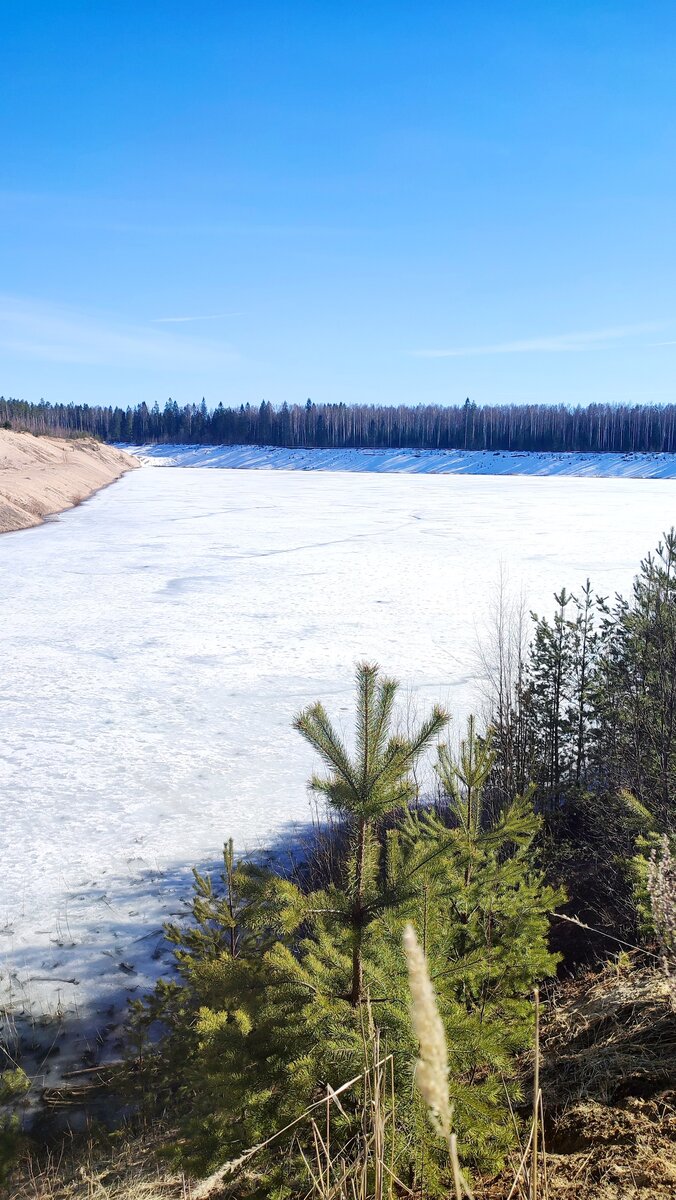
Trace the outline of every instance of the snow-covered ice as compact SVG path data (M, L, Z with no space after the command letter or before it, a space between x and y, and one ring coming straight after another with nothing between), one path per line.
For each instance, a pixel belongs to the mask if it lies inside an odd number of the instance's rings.
M293 713L319 697L337 717L349 720L354 660L368 656L399 678L420 707L438 698L461 717L476 700L477 644L503 563L515 590L525 586L530 606L549 613L554 589L578 586L589 574L599 591L627 590L640 559L676 519L676 493L670 481L281 471L156 469L133 472L80 507L41 527L1 537L0 799L3 843L0 877L0 986L4 998L33 1008L93 1014L104 1024L123 995L142 987L167 964L160 923L180 908L192 864L213 864L228 835L240 850L286 838L311 815L304 783L315 763L291 725Z
M377 473L568 476L610 478L676 478L676 455L660 453L608 453L434 450L402 449L328 449L241 445L230 446L168 445L123 446L148 465L242 469L261 469L341 471Z

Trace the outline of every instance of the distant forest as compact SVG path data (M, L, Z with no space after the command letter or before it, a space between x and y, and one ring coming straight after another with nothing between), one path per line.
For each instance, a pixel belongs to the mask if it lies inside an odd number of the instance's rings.
M37 404L0 397L0 426L68 436L91 434L111 443L180 443L214 445L254 444L287 447L350 448L404 448L576 452L676 452L676 406L622 406L594 404L583 407L536 405L479 406L467 400L463 405L392 406L329 404L280 405L277 409L264 400L259 406L217 407L210 411L205 402L180 406L170 398L161 409L157 402L151 409L143 402L127 409L83 404L52 405L43 401Z

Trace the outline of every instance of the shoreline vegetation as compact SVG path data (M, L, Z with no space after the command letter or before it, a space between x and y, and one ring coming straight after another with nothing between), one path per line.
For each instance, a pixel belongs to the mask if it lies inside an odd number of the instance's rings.
M66 439L0 429L0 533L13 532L41 525L46 518L75 506L139 465L138 460L123 451L88 437Z
M22 1168L18 1124L5 1124L8 1166L19 1157L13 1195L47 1200L98 1195L124 1200L161 1195L293 1200L377 1200L445 1198L667 1200L676 1180L676 872L673 849L676 766L676 531L641 562L630 597L609 603L587 584L575 597L561 590L553 618L533 616L530 636L519 613L497 612L493 643L486 643L486 711L480 724L471 718L458 748L447 739L448 713L438 705L402 727L395 681L367 662L356 667L353 734L348 742L320 701L299 711L293 723L322 766L309 785L325 804L325 825L312 854L289 869L236 857L232 840L225 844L222 869L215 877L195 871L191 910L164 928L175 955L176 973L131 1005L122 1064L88 1063L49 1095L61 1118L93 1101L99 1120L125 1102L131 1122L99 1143L125 1147L166 1128L149 1161L148 1189L106 1190L113 1169L86 1164L96 1142L87 1123L76 1170L88 1189L60 1190L60 1179L40 1174L46 1151L61 1155L45 1129ZM32 1084L17 1061L1 1078L18 1110ZM418 768L430 754L437 784L432 796L419 794ZM151 1182L160 1161L169 1162L164 1182Z

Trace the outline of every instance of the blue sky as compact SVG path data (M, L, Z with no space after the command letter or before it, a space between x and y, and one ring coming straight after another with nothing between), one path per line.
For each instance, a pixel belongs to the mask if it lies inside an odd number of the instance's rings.
M676 7L670 3L462 3L228 2L151 0L0 0L3 57L0 108L0 392L33 400L122 403L202 400L215 403L332 401L385 403L622 402L675 401L676 329Z

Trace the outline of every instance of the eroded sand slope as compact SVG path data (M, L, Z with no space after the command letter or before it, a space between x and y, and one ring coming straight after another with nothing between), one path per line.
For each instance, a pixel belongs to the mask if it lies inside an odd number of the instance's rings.
M138 460L122 451L91 439L67 440L0 429L0 533L18 530L41 524L45 517L76 505L102 487L112 483L128 470L138 467Z

